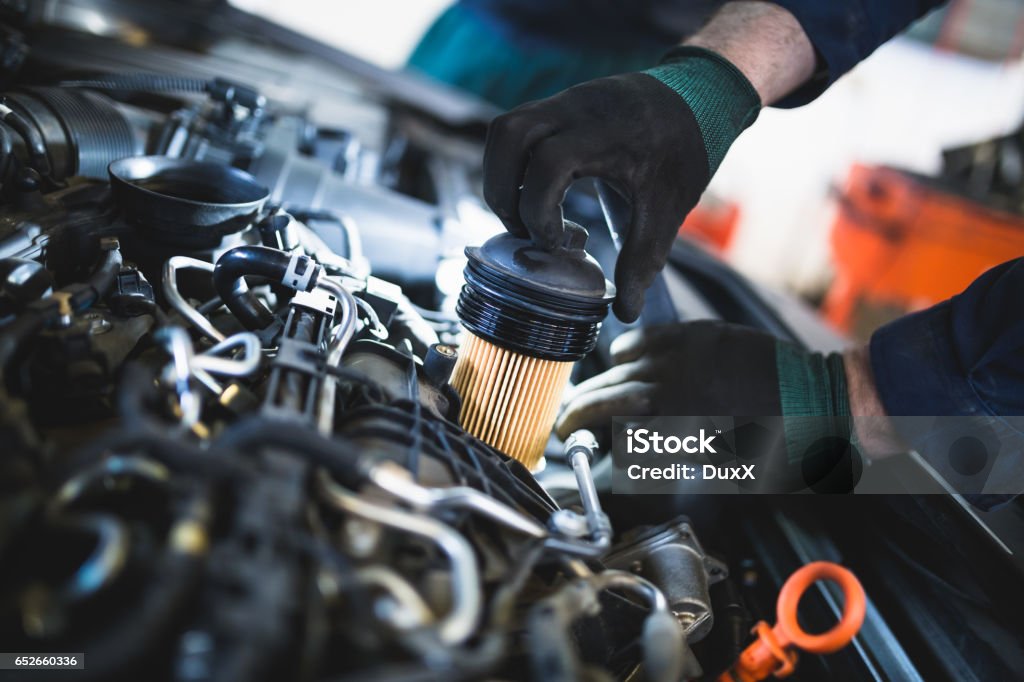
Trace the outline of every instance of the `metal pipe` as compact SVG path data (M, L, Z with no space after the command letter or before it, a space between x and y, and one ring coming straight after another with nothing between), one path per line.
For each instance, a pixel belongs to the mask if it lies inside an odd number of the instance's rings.
M114 455L76 474L61 485L50 505L49 510L54 513L73 503L91 486L98 484L111 477L124 476L135 476L157 482L164 482L170 477L170 472L161 462L141 457L126 457Z
M262 357L260 340L256 335L250 332L238 332L200 354L192 357L192 368L201 369L213 374L224 376L242 377L250 375L259 368ZM244 352L240 357L224 358L218 355L235 348L242 348Z
M357 304L354 296L343 284L321 272L317 279L317 287L333 296L338 302L341 314L341 319L335 328L328 346L326 362L328 367L340 366L341 359L354 334L357 320ZM318 428L323 435L329 436L333 433L335 397L337 388L335 380L329 378L321 383L319 401Z
M403 578L393 570L379 565L357 568L356 573L357 579L364 584L376 586L386 591L393 600L413 616L413 621L407 621L392 617L392 623L396 628L408 630L426 625L434 620L433 614L419 593Z
M164 379L174 387L181 415L181 425L189 429L199 422L201 411L201 402L189 383L194 371L191 365L192 351L191 341L186 332L180 327L163 327L156 333L155 338L163 344L171 356L171 361L164 370Z
M340 306L341 318L332 336L329 358L332 353L340 358L354 334L357 320L357 303L354 296L346 287L336 280L321 273L316 282L316 287L325 291L336 298Z
M121 572L127 560L129 543L129 536L127 526L115 517L106 515L86 515L59 522L69 527L94 534L98 540L93 551L79 567L61 591L63 597L73 600L79 600L96 593L112 582Z
M565 442L565 454L574 472L582 504L593 542L604 547L610 546L612 531L609 519L602 509L589 463L594 459L598 446L595 436L589 430L577 430Z
M439 488L427 488L413 481L407 469L393 462L383 461L373 465L368 475L371 481L381 489L416 508L433 511L456 508L471 510L508 528L535 538L541 539L548 536L547 530L539 523L476 489L465 486L458 486Z
M213 274L215 266L211 263L184 256L174 256L165 261L162 278L164 293L171 306L202 333L217 342L224 342L226 337L213 326L211 322L185 300L178 290L176 278L178 270L191 269L199 269Z
M652 611L658 611L670 614L669 605L667 599L658 587L644 578L629 572L609 569L584 578L598 590L617 589L624 589L641 596L646 600Z
M448 557L451 567L452 606L448 614L438 621L438 633L442 642L451 645L460 644L474 634L481 615L482 601L480 586L480 577L473 548L463 536L447 525L432 518L369 502L349 492L334 482L329 475L322 471L317 476L318 488L328 501L343 511L371 522L383 525L431 541Z

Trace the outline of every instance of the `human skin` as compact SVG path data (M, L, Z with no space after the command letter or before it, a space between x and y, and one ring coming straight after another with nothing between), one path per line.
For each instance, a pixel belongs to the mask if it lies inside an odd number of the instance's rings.
M770 2L758 0L745 0L726 3L699 32L686 40L685 44L704 48L720 54L742 71L758 93L763 106L773 104L798 88L812 77L817 65L817 59L813 46L797 20L789 11ZM849 403L855 430L861 449L870 457L881 457L904 449L885 418L886 412L876 388L867 347L861 346L844 352L844 366L847 378Z

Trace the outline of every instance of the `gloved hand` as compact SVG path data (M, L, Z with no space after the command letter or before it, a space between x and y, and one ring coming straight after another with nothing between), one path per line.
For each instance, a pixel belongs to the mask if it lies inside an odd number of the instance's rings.
M811 426L822 433L798 435L803 442L824 435L849 436L850 418L846 377L841 354L810 353L751 328L716 321L707 320L632 330L621 335L611 345L614 367L573 387L555 428L562 439L581 427L591 429L607 426L612 416L745 416L828 417L832 419L792 420L799 426ZM787 440L795 437L787 421Z
M584 82L547 99L529 103L493 120L488 134L484 162L484 197L509 231L547 246L559 243L562 230L561 200L572 181L581 177L598 177L609 181L632 202L632 219L616 267L615 277L618 293L613 312L624 322L634 321L642 310L644 293L662 267L683 219L695 205L734 139L757 118L761 103L757 91L734 65L711 51L693 47L680 47L671 52L661 65L647 71Z

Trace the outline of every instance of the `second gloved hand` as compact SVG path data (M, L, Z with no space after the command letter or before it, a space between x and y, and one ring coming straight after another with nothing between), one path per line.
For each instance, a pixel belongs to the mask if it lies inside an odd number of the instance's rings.
M850 421L846 376L841 354L824 355L805 351L765 333L746 327L715 321L695 321L629 331L616 339L612 346L614 367L575 386L555 426L561 438L580 428L594 429L608 426L613 416L764 416L815 417L811 420L792 420L799 427L813 426L818 433L795 434L787 423L787 438L804 441L817 436L832 435L849 436Z
M484 163L484 196L509 231L544 245L558 244L562 229L561 200L574 179L594 176L611 182L632 204L631 226L625 238L615 272L618 295L614 305L615 314L624 321L634 321L642 311L644 292L665 263L672 243L685 216L694 207L732 142L757 117L761 104L758 93L740 71L723 57L702 48L682 47L673 51L661 65L645 72L600 79L578 85L544 100L528 103L494 120L488 134Z

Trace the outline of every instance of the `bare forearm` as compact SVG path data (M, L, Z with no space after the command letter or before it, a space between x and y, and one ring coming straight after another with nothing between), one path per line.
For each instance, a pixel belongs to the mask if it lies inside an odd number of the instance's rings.
M871 459L879 459L894 454L906 451L906 447L902 442L889 420L876 387L867 347L859 347L844 352L844 368L846 373L848 397L855 435L864 454Z
M774 103L796 89L810 78L815 69L816 57L810 41L798 22L788 11L770 2L756 0L730 2L725 4L702 30L687 40L686 44L711 50L723 56L740 69L758 92L764 106Z

